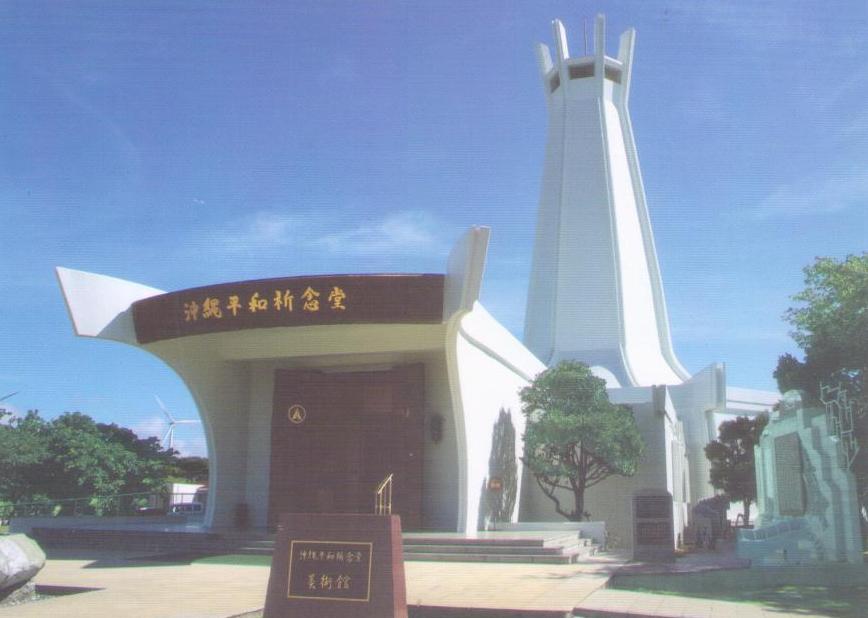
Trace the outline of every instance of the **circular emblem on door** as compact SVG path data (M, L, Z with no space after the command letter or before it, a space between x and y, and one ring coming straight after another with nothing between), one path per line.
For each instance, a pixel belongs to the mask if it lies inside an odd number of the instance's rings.
M290 406L287 412L288 419L294 424L301 424L305 421L307 413L304 407L299 404L295 404Z

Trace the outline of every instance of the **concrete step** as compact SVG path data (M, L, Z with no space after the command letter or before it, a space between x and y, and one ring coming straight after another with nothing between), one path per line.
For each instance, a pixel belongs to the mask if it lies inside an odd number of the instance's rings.
M597 546L589 539L580 537L574 532L555 536L530 538L510 535L469 538L435 534L430 536L415 534L405 535L403 548L405 559L409 561L495 562L513 563L566 564L579 561L597 552ZM274 537L239 534L223 535L209 532L147 531L140 530L33 528L35 538L47 547L121 547L152 552L201 553L205 554L230 553L253 555L272 555L275 547Z
M408 561L495 562L512 563L567 564L576 562L596 554L598 549L591 539L577 537L574 533L558 537L542 539L507 539L423 537L413 536L405 538L403 548L404 558ZM226 548L228 552L235 553L261 555L269 555L273 553L274 541L269 539L239 541Z
M567 554L536 555L518 554L494 554L484 553L470 554L438 553L408 554L404 554L405 561L467 562L506 563L539 564L569 564L575 561L574 556Z
M517 546L513 545L458 545L454 544L432 545L403 544L404 554L448 553L457 554L464 554L485 553L489 554L540 555L554 555L563 553L564 547Z
M248 555L272 555L274 551L274 547L252 546L245 546L241 547L231 547L226 549L227 553L232 553Z
M590 545L578 545L560 548L548 547L518 547L504 546L490 547L478 546L472 547L433 545L423 546L405 545L402 550L406 561L490 562L567 564L595 554L596 548ZM272 555L273 545L260 544L235 546L225 548L226 552L252 555Z
M241 541L227 542L228 545L242 545L246 547L257 547L262 548L273 549L275 544L275 540L239 540Z
M429 537L416 534L405 535L403 539L404 545L447 545L480 546L490 547L495 546L549 547L558 547L577 542L578 540L590 542L590 539L580 539L576 533L568 533L555 536L550 536L535 538L510 537L506 536L500 537L478 537L464 538L445 535L433 535Z
M450 538L441 536L421 537L413 535L404 539L404 560L413 561L493 562L565 564L576 562L597 553L597 547L591 539L579 537L575 532L553 537L537 538Z
M409 618L574 618L573 611L535 609L514 609L470 607L462 608L456 607L408 605Z

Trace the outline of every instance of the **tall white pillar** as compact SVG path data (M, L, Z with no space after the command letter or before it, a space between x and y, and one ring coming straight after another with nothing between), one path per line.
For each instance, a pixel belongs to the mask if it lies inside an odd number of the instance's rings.
M635 31L631 29L621 35L617 59L605 55L605 20L601 15L596 18L593 47L583 55L571 56L563 24L557 20L553 23L556 52L554 59L547 45L538 45L538 59L548 106L549 128L525 325L525 344L548 366L564 359L577 359L597 368L597 374L613 376L621 386L646 386L654 384L679 384L690 377L672 351L665 301L628 109Z

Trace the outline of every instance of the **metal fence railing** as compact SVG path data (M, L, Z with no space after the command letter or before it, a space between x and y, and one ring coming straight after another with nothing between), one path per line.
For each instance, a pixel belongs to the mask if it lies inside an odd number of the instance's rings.
M49 499L17 503L0 503L0 525L15 517L100 516L106 517L175 514L195 515L204 513L205 493L136 492L103 496L91 496L63 499Z

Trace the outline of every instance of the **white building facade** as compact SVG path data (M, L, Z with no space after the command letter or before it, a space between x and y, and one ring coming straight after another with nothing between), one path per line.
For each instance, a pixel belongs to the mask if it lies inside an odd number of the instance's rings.
M631 405L646 443L645 460L635 478L611 478L589 491L585 502L593 519L602 519L626 547L634 544L630 519L632 495L648 488L669 492L673 497L674 540L687 522L690 505L713 494L703 447L716 437L719 415L753 415L769 409L779 399L776 393L726 387L725 366L716 363L692 376L679 362L673 349L662 282L628 108L636 33L632 29L622 33L616 58L605 54L605 17L596 17L592 54L571 55L564 25L558 19L553 23L554 53L543 43L536 47L549 118L546 152L526 315L524 340L529 349L549 367L565 359L586 362L597 376L606 379L611 401ZM527 517L545 519L549 514L539 496L528 502Z
M670 494L673 507L672 542L688 523L690 505L713 494L703 447L715 437L718 415L757 414L777 402L777 394L727 387L724 366L716 363L692 376L678 361L672 347L663 289L628 109L636 32L622 34L617 58L605 54L605 20L596 19L593 54L571 57L564 26L554 21L555 55L543 44L537 50L549 114L549 124L523 346L478 303L489 233L487 228L473 228L455 245L443 275L344 275L237 282L167 293L144 285L60 267L57 274L76 334L134 345L162 359L183 379L197 404L207 439L210 471L206 526L233 526L242 510L256 528L272 525L279 511L368 512L379 480L395 473L397 508L407 528L464 531L477 529L494 428L502 409L510 413L516 432L516 453L521 455L524 424L518 393L538 373L564 359L582 360L607 382L611 401L631 405L646 444L645 460L633 478L611 478L587 492L586 505L593 519L604 520L621 546L633 546L632 496L651 490ZM525 478L511 520L554 521L560 519L532 479Z
M503 409L511 414L519 453L524 425L517 392L545 367L478 303L489 234L488 228L472 228L455 244L444 275L363 275L289 278L230 283L169 293L116 278L62 268L56 270L76 334L122 342L150 352L170 366L187 385L197 405L207 439L210 473L205 526L219 528L235 526L240 508L252 527L272 527L278 512L371 512L376 488L387 475L394 474L395 512L401 514L405 529L466 531L476 529L495 425Z

